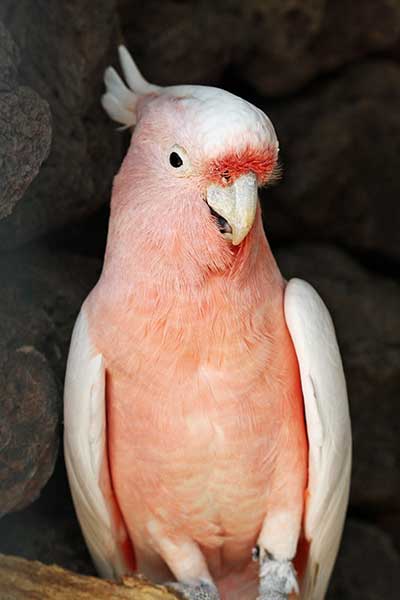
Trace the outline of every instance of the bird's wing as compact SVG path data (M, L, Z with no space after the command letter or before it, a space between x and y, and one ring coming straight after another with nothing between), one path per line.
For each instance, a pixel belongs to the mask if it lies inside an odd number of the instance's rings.
M102 354L96 354L89 337L87 318L83 307L74 327L67 365L64 396L64 452L71 490L75 507L86 542L98 571L102 577L115 579L132 571L134 566L133 553L124 523L113 494L109 472L106 433L105 370Z
M328 311L318 294L309 284L299 279L291 279L288 284L285 293L284 305L286 322L295 348L299 364L309 445L308 486L305 508L304 533L310 545L307 566L301 589L301 600L323 600L339 547L349 495L351 464L351 430L346 387L341 358L332 321Z

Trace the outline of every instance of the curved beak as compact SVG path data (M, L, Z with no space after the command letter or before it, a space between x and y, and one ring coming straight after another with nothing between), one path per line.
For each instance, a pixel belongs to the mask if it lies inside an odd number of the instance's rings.
M231 232L224 233L224 237L231 240L233 245L237 245L241 243L249 232L254 222L257 207L258 197L258 188L256 175L253 173L249 173L240 177L232 184L228 186L222 186L214 184L210 185L207 189L207 202L210 207L227 222L230 227Z

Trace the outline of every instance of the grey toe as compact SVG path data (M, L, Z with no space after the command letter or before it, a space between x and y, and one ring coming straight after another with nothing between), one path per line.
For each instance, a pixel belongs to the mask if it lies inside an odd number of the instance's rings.
M173 583L168 583L164 585L169 588L179 592L182 596L184 598L188 600L220 600L219 594L217 588L212 584L208 582L200 582L197 584Z
M260 570L259 600L287 600L290 593L294 592L298 593L298 586L295 571L291 561L279 561L266 557L261 565Z

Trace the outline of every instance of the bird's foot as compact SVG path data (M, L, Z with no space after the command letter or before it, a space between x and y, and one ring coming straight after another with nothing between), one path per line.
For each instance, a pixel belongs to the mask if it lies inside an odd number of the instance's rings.
M260 568L259 573L259 595L257 600L288 600L289 594L294 593L298 594L299 590L295 570L291 561L287 560L275 560L266 550L257 549L253 554L254 558L259 561Z
M194 584L176 583L169 583L165 584L167 588L177 591L181 594L184 599L191 600L218 600L220 599L218 591L216 587L211 582L202 581Z

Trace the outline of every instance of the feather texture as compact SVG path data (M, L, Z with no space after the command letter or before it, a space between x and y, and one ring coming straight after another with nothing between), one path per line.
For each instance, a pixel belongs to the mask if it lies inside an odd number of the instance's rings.
M288 284L285 295L285 317L295 347L300 369L309 444L309 474L304 523L305 535L310 544L308 561L302 585L302 600L320 600L324 598L336 557L341 537L349 495L351 463L351 432L345 380L333 325L328 311L319 296L309 284L298 279L293 279Z
M103 357L95 353L89 338L87 323L83 308L75 324L68 361L65 384L64 400L65 414L64 448L66 464L75 507L86 542L99 572L102 576L115 579L133 569L133 556L130 550L128 537L112 491L108 469L106 437L105 384L105 373Z

